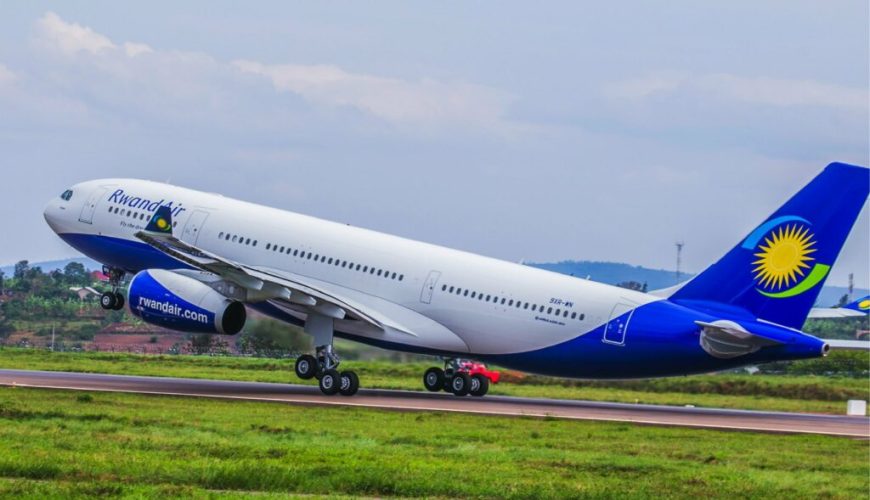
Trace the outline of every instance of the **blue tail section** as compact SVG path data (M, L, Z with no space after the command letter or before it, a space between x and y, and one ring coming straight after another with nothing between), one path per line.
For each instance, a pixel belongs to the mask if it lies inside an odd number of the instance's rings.
M870 295L869 295L862 298L852 302L842 307L844 308L866 313L867 314L870 314Z
M145 230L149 232L171 234L172 232L172 209L168 206L164 205L159 207L158 208L146 226Z
M697 308L719 311L725 310L795 328L802 326L820 291L838 254L866 201L870 187L870 172L867 168L838 163L832 163L721 259L674 293L669 300Z

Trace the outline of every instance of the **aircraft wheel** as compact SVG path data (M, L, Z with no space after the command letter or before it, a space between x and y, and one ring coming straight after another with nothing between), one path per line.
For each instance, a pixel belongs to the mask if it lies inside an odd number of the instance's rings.
M339 392L341 385L341 378L338 372L334 369L330 369L323 372L323 373L319 381L319 387L322 393L326 395L334 395Z
M481 374L476 374L471 377L471 386L469 392L472 396L481 397L485 395L488 391L489 387L489 379L485 376Z
M359 390L359 379L356 373L352 371L343 371L340 375L340 386L339 393L344 396L353 396Z
M317 361L313 356L305 354L298 357L295 364L295 371L297 376L301 379L305 380L313 378L317 371Z
M114 294L115 300L115 305L111 308L114 310L120 310L124 308L125 303L125 299L123 294L119 292L115 292Z
M440 368L432 367L427 369L423 378L424 386L428 391L435 392L441 391L445 386L445 378L444 371Z
M452 377L450 384L452 393L457 396L464 396L468 394L471 387L471 379L467 373L459 372Z
M112 292L105 292L101 294L100 301L101 308L105 310L111 310L115 309L116 304L117 300L116 295Z

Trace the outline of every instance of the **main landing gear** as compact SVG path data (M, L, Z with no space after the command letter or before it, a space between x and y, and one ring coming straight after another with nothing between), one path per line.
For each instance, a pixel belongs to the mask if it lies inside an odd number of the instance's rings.
M444 390L458 396L472 395L478 397L484 396L488 391L491 382L497 383L499 376L498 372L489 371L482 364L460 359L446 359L444 369L432 367L424 372L423 382L426 389L433 392Z
M107 266L103 266L103 271L109 278L109 282L113 290L102 293L100 297L100 304L103 310L120 310L124 308L125 302L124 296L119 290L120 284L125 274L123 270Z
M309 314L305 327L306 332L313 335L316 347L314 356L306 354L297 358L295 368L297 376L302 379L318 378L320 391L326 395L335 395L352 396L359 390L359 378L355 372L348 370L339 372L340 359L333 347L333 318L314 314Z

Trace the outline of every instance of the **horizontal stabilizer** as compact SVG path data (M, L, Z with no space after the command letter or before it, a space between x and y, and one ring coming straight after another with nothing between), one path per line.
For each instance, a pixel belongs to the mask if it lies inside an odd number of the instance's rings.
M718 320L711 323L700 321L694 322L702 327L700 342L703 349L712 356L722 359L729 359L753 353L764 347L782 344L780 340L765 337L748 331L736 322L725 320Z

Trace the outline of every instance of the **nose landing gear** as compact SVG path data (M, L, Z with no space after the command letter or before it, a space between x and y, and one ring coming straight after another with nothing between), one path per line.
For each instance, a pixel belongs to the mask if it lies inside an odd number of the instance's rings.
M123 270L107 266L103 266L103 271L109 278L109 282L113 290L102 293L100 297L100 305L103 310L122 310L126 302L124 296L119 290L120 284L125 274Z
M445 368L432 367L426 370L423 379L424 387L431 392L446 391L458 396L470 395L480 397L484 396L488 391L490 383L497 383L500 377L499 372L488 370L484 364L460 359L447 359L445 363Z

